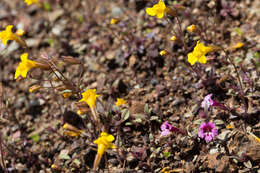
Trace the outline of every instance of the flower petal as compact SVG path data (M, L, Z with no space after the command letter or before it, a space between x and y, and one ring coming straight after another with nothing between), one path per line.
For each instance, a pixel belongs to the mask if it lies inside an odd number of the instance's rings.
M164 13L165 12L159 12L161 13L157 13L157 18L161 19L162 17L163 19Z
M200 57L199 57L198 61L203 64L204 64L208 61L207 60L205 55L204 55Z
M151 16L155 16L156 14L156 10L153 9L155 8L147 8L146 11L147 14Z
M192 65L194 65L196 63L197 59L193 54L194 53L189 53L188 56L188 62Z

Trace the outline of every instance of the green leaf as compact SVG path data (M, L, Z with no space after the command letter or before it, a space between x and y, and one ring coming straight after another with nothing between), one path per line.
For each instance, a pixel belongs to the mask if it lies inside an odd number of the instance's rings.
M159 119L159 117L157 116L151 116L150 120L153 121L154 120L158 121Z
M142 123L144 121L140 118L138 118L133 121L136 123Z
M125 125L128 126L132 125L132 123L130 122L126 122Z
M146 114L150 114L149 109L149 108L148 104L145 104L144 111Z
M243 34L240 28L236 27L235 30L235 31L239 36L243 36L241 35Z
M78 166L80 166L81 162L77 159L74 159L73 162L74 163Z
M239 57L235 57L234 60L235 64L237 64L241 62L243 60Z
M43 4L43 8L47 11L50 11L51 10L51 6L48 2L44 2Z
M61 90L60 94L69 93L73 92L71 91L73 90L66 89L62 91Z
M62 153L59 155L59 159L62 159L67 160L71 159L69 155L67 154Z
M84 21L84 19L82 15L78 16L78 19L79 23L83 23Z
M163 154L166 159L170 157L171 155L171 153L169 152L163 152Z
M258 60L260 58L260 54L257 52L255 52L253 56L254 58Z
M38 142L40 140L40 136L38 134L34 134L29 137L35 142Z
M126 121L130 116L130 111L127 109L123 109L122 112L122 117L123 121Z

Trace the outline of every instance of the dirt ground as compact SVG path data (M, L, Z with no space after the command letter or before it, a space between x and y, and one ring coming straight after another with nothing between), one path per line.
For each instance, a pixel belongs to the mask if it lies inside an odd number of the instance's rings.
M93 142L99 135L97 127L88 121L89 111L83 116L77 114L79 98L76 94L64 99L62 92L53 87L51 81L56 87L60 84L50 72L37 69L30 71L26 79L19 81L14 80L14 75L22 53L29 52L31 59L38 59L47 56L52 58L61 72L73 83L81 82L79 87L83 92L88 88L95 88L100 96L97 102L97 110L106 131L115 136L116 149L109 149L102 158L97 172L125 173L162 172L166 173L181 172L221 172L260 173L260 83L259 79L260 69L260 0L167 0L166 5L177 9L177 17L169 16L159 19L148 15L145 9L156 4L157 0L42 0L39 5L35 4L28 6L21 0L0 0L0 31L4 30L7 25L14 25L13 31L23 29L26 33L22 36L29 48L24 50L16 41L9 41L7 46L0 46L0 83L1 105L0 130L1 138L0 142L1 164L0 172L46 173L53 172L91 172L97 149ZM198 137L198 129L203 121L201 103L204 97L211 93L216 101L228 107L228 111L213 106L208 113L210 121L216 124L218 131L216 138L209 143ZM206 45L213 45L225 48L227 51L217 51L206 55L208 62L204 64L197 63L191 67L187 60L187 54L193 50L198 39ZM174 133L162 138L160 126L165 120L184 133ZM85 132L75 137L70 136L63 127L66 122ZM82 66L68 64L62 61L62 57L72 57L82 62ZM200 29L200 33L189 33L185 28L193 23ZM123 98L128 102L125 107L115 107L116 98ZM38 92L30 93L29 88L36 84L42 87ZM118 24L109 24L112 18L118 19ZM174 34L182 39L171 41L170 39ZM239 42L244 44L239 48L233 48ZM166 55L160 55L160 50L167 50ZM187 48L182 44L183 39L186 43Z

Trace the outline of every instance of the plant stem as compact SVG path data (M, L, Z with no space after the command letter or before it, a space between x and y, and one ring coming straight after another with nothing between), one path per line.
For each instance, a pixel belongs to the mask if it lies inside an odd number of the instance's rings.
M237 77L240 87L240 91L241 97L244 103L245 109L245 114L247 114L248 107L245 99L245 95L241 79L239 73L238 69L233 61L229 56L227 52L226 52L224 48L222 48L222 49L226 55L227 56L225 56L228 61L230 61L230 62L234 68L237 75Z

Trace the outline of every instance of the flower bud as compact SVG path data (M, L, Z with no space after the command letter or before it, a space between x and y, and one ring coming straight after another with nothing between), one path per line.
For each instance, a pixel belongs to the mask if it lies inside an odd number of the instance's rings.
M54 164L53 165L52 163L51 168L57 170L61 170L61 169L58 165Z
M68 123L65 123L63 126L64 129L74 131L76 132L81 131L81 130L74 126Z
M22 29L18 29L16 32L17 35L20 36L24 35L25 31Z
M179 4L175 4L174 7L176 9L178 10L176 11L183 11L187 8L184 6Z
M50 70L51 68L51 66L46 62L40 60L36 60L38 61L35 61L36 67L41 69L44 70Z
M174 17L178 16L177 15L177 10L173 9L169 7L166 7L166 13L171 16Z
M66 86L62 85L55 88L55 89L59 91L63 91L67 89Z
M81 64L81 61L80 60L75 58L71 56L62 56L63 63L64 62L70 64Z
M34 85L30 87L29 90L30 93L33 93L39 90L41 87L40 85Z
M65 92L62 94L64 98L67 98L71 96L72 94L72 92Z
M228 50L233 51L237 49L241 48L245 45L243 44L245 43L240 42L236 43L236 44L229 47Z
M90 108L86 107L81 107L79 108L78 109L77 114L79 115L83 115L89 113L90 112Z
M192 33L196 31L197 29L196 25L192 24L194 25L191 25L186 28L188 32Z

